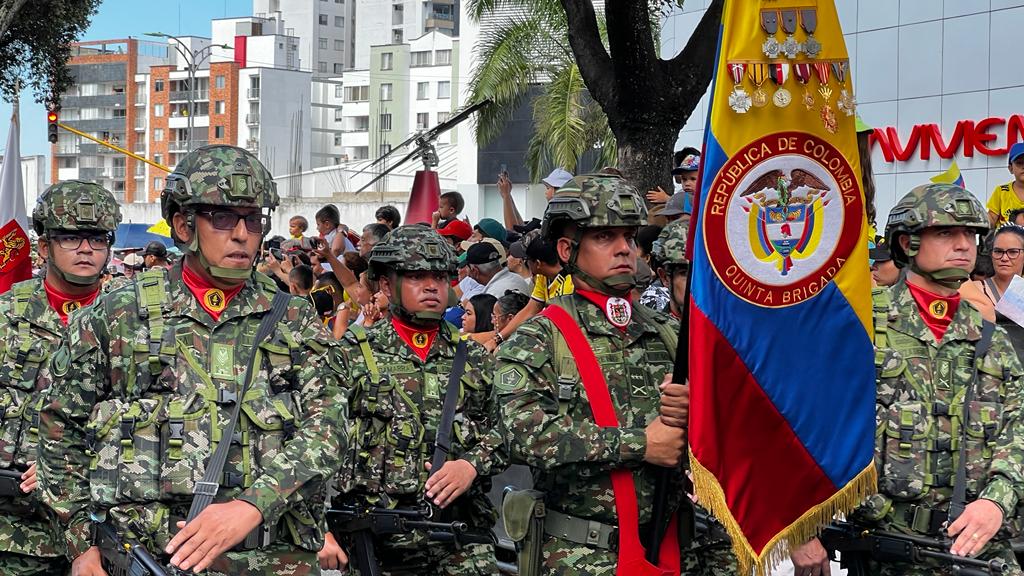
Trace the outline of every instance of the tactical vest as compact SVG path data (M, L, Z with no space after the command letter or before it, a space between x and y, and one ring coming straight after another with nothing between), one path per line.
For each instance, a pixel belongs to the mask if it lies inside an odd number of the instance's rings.
M973 382L974 345L944 345L937 350L913 337L888 330L888 314L892 302L889 288L873 292L875 360L878 383L878 402L876 406L876 463L879 473L879 492L896 503L922 501L925 505L945 507L951 494L955 476L964 412L964 395L968 384L977 386L975 399L967 409L968 415L966 461L968 501L975 499L986 478L989 461L1003 425L1005 384L1009 377L1008 369L992 369L979 359L979 382ZM932 375L930 383L920 377L929 370ZM913 521L897 513L899 523Z
M342 471L339 484L344 492L356 492L366 495L384 495L400 499L421 496L428 474L423 463L430 461L436 436L436 423L423 421L419 404L401 387L395 385L394 376L404 373L395 371L409 369L398 365L380 366L367 338L364 327L351 325L345 335L347 341L358 346L368 374L362 382L353 382L357 389L353 398L350 437L350 454ZM436 366L437 373L427 373L413 364L409 364L423 383L423 394L443 399L442 386L446 386L451 362L446 358L447 366ZM452 452L457 458L473 440L467 436L463 426L464 415L458 410L453 428ZM446 339L454 349L459 339L457 328L445 322L437 337ZM480 384L464 374L460 381L459 406L464 404L468 387L479 391Z
M262 472L264 462L272 461L295 431L300 384L296 379L306 353L287 330L276 330L271 340L258 344L256 366L269 371L270 383L258 376L242 400L242 412L233 438L221 438L222 427L230 415L241 378L234 369L251 359L259 317L246 318L244 327L230 354L217 343L205 354L180 341L164 315L170 310L165 270L151 270L138 275L134 288L141 328L125 349L111 351L110 367L127 375L122 381L114 381L113 396L96 404L86 429L87 454L92 458L88 471L92 501L102 507L127 506L127 516L133 516L148 529L156 545L163 547L188 509L196 482L202 479L208 459L222 440L231 442L240 448L232 451L224 470L217 502L231 499L249 487ZM294 506L284 517L284 538L308 550L316 550L323 502L309 502L304 510ZM229 366L218 362L217 355L235 359ZM322 346L313 342L303 343L311 348Z

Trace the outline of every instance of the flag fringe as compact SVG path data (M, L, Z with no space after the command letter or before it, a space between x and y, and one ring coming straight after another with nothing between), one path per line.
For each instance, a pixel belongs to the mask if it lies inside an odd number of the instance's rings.
M837 514L847 514L863 502L865 498L877 491L877 471L872 462L846 485L827 500L810 509L771 539L759 554L754 551L728 507L724 493L715 476L700 464L691 451L690 462L695 494L699 505L707 510L722 524L732 540L733 550L737 557L740 574L749 574L756 569L756 576L768 576L772 570L788 557L791 548L795 548L817 535L824 526L830 523Z

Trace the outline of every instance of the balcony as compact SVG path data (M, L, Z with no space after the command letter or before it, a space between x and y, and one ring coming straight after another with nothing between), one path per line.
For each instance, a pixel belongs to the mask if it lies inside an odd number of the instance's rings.
M55 148L55 154L58 156L74 156L78 154L78 144L58 144Z
M120 166L122 167L115 167L108 168L111 177L117 179L121 179L125 178L126 174L126 167Z
M246 149L253 152L259 152L259 143L258 139L251 139L246 140Z
M107 155L121 155L121 153L111 148L94 143L81 143L78 147L78 154L84 156ZM122 140L118 139L117 141L111 140L110 143L117 146L121 145Z
M124 107L126 102L126 97L124 93L89 96L64 96L61 100L61 104L62 108L107 108Z
M146 117L136 117L134 124L134 131L146 131Z
M247 95L248 99L253 100L258 100L260 97L260 89L261 88L257 87L247 89Z
M246 115L246 123L249 125L258 125L259 123L260 117L259 113L250 113Z
M168 151L171 153L184 153L189 152L189 144L188 140L173 140L168 142ZM192 149L198 148L209 144L208 140L192 140Z
M190 91L185 90L183 91L174 91L170 92L169 99L170 102L188 102ZM209 90L195 90L191 91L194 101L209 101Z

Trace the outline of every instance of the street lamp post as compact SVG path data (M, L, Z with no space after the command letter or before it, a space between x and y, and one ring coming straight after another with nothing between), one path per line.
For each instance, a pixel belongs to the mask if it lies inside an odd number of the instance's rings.
M211 44L196 50L189 49L184 41L175 36L160 32L150 32L145 35L153 37L165 38L174 41L173 46L186 63L188 75L188 93L187 138L187 150L191 151L193 147L193 134L195 106L195 90L196 68L212 55L212 48L233 49L227 44Z

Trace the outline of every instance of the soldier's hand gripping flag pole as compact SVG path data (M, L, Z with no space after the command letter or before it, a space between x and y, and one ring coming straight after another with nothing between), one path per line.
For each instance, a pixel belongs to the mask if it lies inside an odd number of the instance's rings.
M688 356L691 399L689 418L690 461L697 500L726 527L743 572L765 574L794 547L812 537L838 513L848 513L875 489L876 471L873 464L875 380L867 228L856 140L853 91L847 52L833 1L763 0L726 0L702 156L699 192L692 224Z

